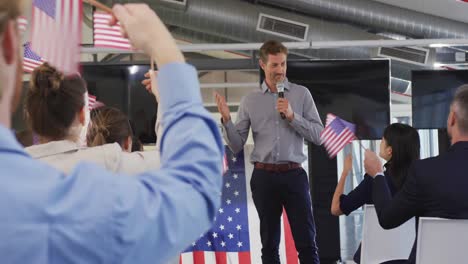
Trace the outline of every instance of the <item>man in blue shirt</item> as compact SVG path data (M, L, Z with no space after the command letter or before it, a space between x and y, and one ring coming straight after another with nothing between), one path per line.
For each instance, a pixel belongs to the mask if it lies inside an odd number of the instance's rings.
M184 59L170 34L154 12L145 5L116 5L113 10L115 16L121 23L134 47L154 57L160 69L158 78L165 131L162 138L161 151L161 170L147 172L136 177L125 177L113 174L93 164L80 164L67 176L46 165L32 159L25 153L10 131L10 113L17 105L21 87L21 70L20 41L16 19L21 13L21 1L0 0L0 175L1 179L0 192L0 252L2 263L163 263L175 256L211 226L220 202L223 145L216 124L202 105L196 69L184 63Z

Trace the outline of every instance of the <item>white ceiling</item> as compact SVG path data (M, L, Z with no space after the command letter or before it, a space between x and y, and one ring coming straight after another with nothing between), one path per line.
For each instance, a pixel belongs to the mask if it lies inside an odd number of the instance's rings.
M373 0L387 4L412 10L419 12L438 16L462 22L468 23L468 3L463 2L458 0Z

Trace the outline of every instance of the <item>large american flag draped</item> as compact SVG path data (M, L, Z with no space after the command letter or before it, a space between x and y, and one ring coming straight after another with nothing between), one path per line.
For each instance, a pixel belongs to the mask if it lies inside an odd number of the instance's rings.
M95 12L93 17L94 25L94 46L99 47L112 48L124 50L133 50L129 40L122 35L120 23L117 23L117 25L111 26L108 25L112 18L112 15L105 13L99 12Z
M23 67L23 71L26 72L30 73L37 67L43 64L44 60L38 55L34 52L32 51L30 42L28 42L24 44L24 52Z
M329 113L327 114L326 125L320 136L321 138L321 143L326 149L328 153L330 158L334 158L344 147L347 144L351 142L356 138L355 135L356 126L334 115Z
M32 47L35 52L64 73L74 73L78 71L80 56L81 30L82 18L82 0L33 0L33 14Z
M223 178L222 204L215 219L215 223L210 231L200 236L197 241L192 243L186 251L180 255L179 264L254 264L261 263L261 244L259 232L259 220L253 202L249 184L252 171L252 164L245 162L245 157L249 157L252 150L252 145L246 145L244 151L235 156L226 146L227 170ZM280 247L280 255L282 262L288 264L297 264L298 260L287 217L283 217L282 236Z

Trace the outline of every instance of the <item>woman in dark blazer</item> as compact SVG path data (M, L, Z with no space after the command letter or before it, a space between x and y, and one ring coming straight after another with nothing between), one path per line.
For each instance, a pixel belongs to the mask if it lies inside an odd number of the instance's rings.
M420 145L419 136L417 130L410 126L398 123L394 123L386 127L380 146L379 156L388 162L384 165L386 169L384 173L392 195L399 191L406 179L409 168L413 161L418 160L420 156ZM343 194L344 186L347 176L352 169L352 156L349 155L345 158L343 171L334 194L331 207L331 213L336 216L344 214L348 215L353 211L361 207L365 204L372 204L372 178L366 174L359 185L347 195ZM360 251L361 247L360 245L353 258L356 263L360 263Z

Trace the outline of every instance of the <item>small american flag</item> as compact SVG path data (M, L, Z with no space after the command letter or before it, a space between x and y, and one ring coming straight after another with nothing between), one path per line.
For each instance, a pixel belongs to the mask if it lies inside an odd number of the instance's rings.
M81 27L82 21L82 0L33 0L33 10L32 46L34 51L60 70L65 73L73 73L77 72L80 59Z
M112 18L112 15L105 13L99 12L95 12L93 20L94 22L94 46L97 47L114 48L124 50L133 50L129 40L122 35L120 23L114 26L108 26Z
M28 24L28 20L24 16L20 16L17 20L19 31L20 29L20 32L24 33L27 29Z
M321 138L321 143L326 149L328 153L330 158L334 158L344 147L347 144L351 142L356 138L355 134L356 126L334 115L329 113L327 114L326 125L320 136Z
M24 72L32 73L31 72L37 67L41 65L45 62L41 57L32 51L30 42L24 44L24 53L23 68Z

